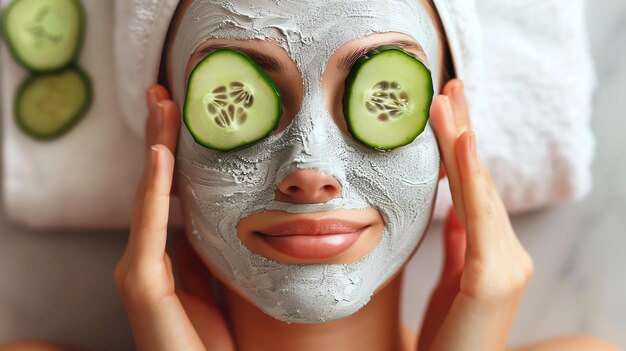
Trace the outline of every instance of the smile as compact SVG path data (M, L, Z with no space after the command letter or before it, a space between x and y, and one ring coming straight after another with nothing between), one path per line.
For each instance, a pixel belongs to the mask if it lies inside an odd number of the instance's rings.
M258 236L270 246L277 251L294 258L313 260L319 260L334 257L348 250L372 225L336 219L308 220L301 219L280 223L254 232L254 235Z
M382 237L384 226L384 221L379 211L373 208L359 210L337 210L321 212L296 214L279 211L265 211L243 218L237 226L238 237L243 245L253 252L271 260L286 264L351 264L366 256L379 242Z

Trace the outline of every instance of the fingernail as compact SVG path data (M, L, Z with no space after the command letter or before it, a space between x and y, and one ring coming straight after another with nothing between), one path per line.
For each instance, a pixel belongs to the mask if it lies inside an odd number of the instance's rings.
M156 165L158 157L158 151L159 151L155 144L151 148L152 152L151 153L152 164L153 172L156 168Z
M477 154L476 147L476 140L475 133L473 132L471 132L469 136L469 148L471 155L471 156L475 158Z
M456 106L463 106L463 105L465 101L464 90L464 86L462 82L459 82L453 89L452 96L453 94L453 99Z

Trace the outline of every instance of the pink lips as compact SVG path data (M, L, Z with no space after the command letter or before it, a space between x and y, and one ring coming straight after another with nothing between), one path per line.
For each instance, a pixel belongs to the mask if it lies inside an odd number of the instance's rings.
M268 244L276 250L282 253L296 258L305 259L323 259L336 256L349 249L359 237L370 225L335 219L310 220L301 219L281 223L265 228L254 233L258 235Z

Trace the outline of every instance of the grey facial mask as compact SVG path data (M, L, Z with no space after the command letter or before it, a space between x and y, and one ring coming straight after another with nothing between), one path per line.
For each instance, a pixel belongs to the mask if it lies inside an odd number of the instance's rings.
M242 150L226 153L213 151L196 144L186 127L181 128L177 160L181 193L192 244L203 260L214 268L249 300L269 315L286 322L315 323L330 321L351 315L367 303L374 292L403 266L422 238L431 216L439 175L439 156L434 135L429 127L410 145L383 153L366 147L341 131L327 110L322 94L321 77L330 56L345 42L380 32L398 32L410 35L425 49L431 72L438 72L439 53L437 34L430 18L418 2L413 0L375 1L274 1L268 0L236 1L196 0L185 13L172 49L174 96L179 106L183 106L185 91L185 72L190 56L199 45L208 39L271 39L281 44L300 69L304 83L304 96L300 111L285 130ZM294 213L307 213L340 209L360 209L377 208L385 219L385 227L381 241L369 254L353 264L288 265L273 261L249 251L237 237L236 226L242 218L266 210L278 210ZM284 177L298 169L317 169L336 178L342 187L342 197L322 204L300 205L275 201L276 186Z

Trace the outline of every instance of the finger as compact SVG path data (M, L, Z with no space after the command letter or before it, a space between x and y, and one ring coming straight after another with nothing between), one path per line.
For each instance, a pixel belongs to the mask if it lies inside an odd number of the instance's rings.
M465 215L463 205L463 195L454 146L458 135L458 131L454 122L452 109L449 97L441 95L434 99L431 109L430 122L436 135L446 174L448 178L454 206L461 221L465 223Z
M129 244L134 249L136 234L141 223L141 219L147 187L150 180L153 169L153 164L152 155L153 151L151 148L147 148L145 156L145 163L143 173L136 191L131 225ZM159 133L160 126L158 120L162 120L161 110L158 106L157 97L157 86L153 86L147 93L147 100L150 113L146 127L146 144L155 145L156 140Z
M459 133L459 134L466 131L471 130L471 123L468 105L465 96L463 80L458 79L453 79L444 86L443 93L451 98L451 102L455 124Z
M441 281L448 282L450 281L458 284L465 263L466 243L466 235L465 230L456 213L454 207L451 207L448 214L445 226L444 237L445 256L444 257L444 267L442 273Z
M156 143L165 145L174 155L176 154L177 142L180 129L180 113L176 104L171 100L163 100L158 103L157 109L157 113L161 114L163 123ZM174 181L172 188L171 195L176 197L178 193L176 183Z
M162 127L159 133L156 144L161 144L165 146L170 150L172 154L175 154L180 126L180 115L179 110L176 105L172 100L163 100L158 103L158 114L160 114L162 118Z
M140 223L136 236L136 253L140 261L149 262L153 262L157 261L162 262L166 244L170 197L170 192L174 167L174 158L170 151L163 145L157 145L152 148L152 173L147 188L144 200L144 205L140 215Z
M156 139L162 123L162 121L157 113L158 104L162 101L169 98L169 94L165 88L159 85L152 85L147 91L146 96L149 115L146 121L145 145L147 150L152 145L157 144Z
M482 164L477 154L475 133L471 132L465 132L459 138L455 146L462 182L464 205L466 213L466 219L468 254L472 256L483 253L496 247L493 242L507 230L508 216L501 202L498 194L488 175L488 171Z
M437 333L449 311L460 289L460 281L464 265L465 249L465 231L456 214L453 207L449 211L445 226L444 235L444 264L441 276L437 285L430 298L426 314L425 314L419 336L419 350L429 350Z
M158 103L164 100L170 99L170 94L163 86L155 84L150 87L147 91L147 101L149 109L149 114L154 116L154 110Z
M169 149L173 152L175 151L176 140L180 124L179 119L179 113L174 103L168 100L170 95L165 88L159 85L153 85L147 92L147 99L148 109L150 113L146 126L146 145L164 144ZM151 172L151 162L150 162L152 150L148 147L146 153L144 171L136 193L133 211L133 220L131 223L131 233L137 230L139 214L142 209L147 185Z

